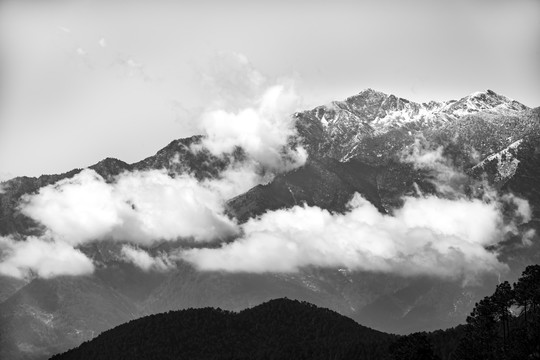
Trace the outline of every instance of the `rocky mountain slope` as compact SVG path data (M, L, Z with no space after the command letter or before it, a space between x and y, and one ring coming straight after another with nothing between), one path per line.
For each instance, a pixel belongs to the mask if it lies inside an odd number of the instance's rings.
M516 278L525 265L540 261L540 248L538 241L540 208L540 108L532 109L491 91L472 94L456 101L417 103L371 90L366 90L345 100L294 114L298 135L296 141L307 149L309 157L305 166L276 176L271 182L257 186L227 201L227 213L242 222L270 210L290 207L304 203L337 212L345 211L347 203L355 192L360 193L383 213L390 213L401 204L403 195L434 192L433 173L403 160L403 155L420 137L435 148L440 146L445 157L472 180L485 178L502 191L509 191L528 199L533 209L533 220L521 226L523 231L533 230L530 247L522 247L520 239L510 237L498 251L511 267L508 279ZM231 274L220 272L201 272L180 260L176 269L165 272L147 272L118 260L120 244L101 242L84 246L80 249L100 264L92 276L19 280L0 275L0 358L46 358L54 352L63 351L125 321L157 312L203 306L213 306L231 310L240 310L277 297L286 297L304 300L329 308L379 330L402 333L448 327L462 322L477 300L489 292L499 275L489 273L480 284L463 284L447 280L419 279L338 269L307 268L293 274ZM171 176L189 172L199 179L211 179L229 164L230 158L219 158L205 151L193 152L190 145L201 141L201 137L196 136L172 142L153 156L131 165L110 157L90 167L108 181L123 171L165 168ZM39 234L43 227L19 212L18 204L22 195L36 192L39 188L77 174L81 168L59 175L44 175L38 178L20 177L3 183L4 193L0 194L0 235L17 236ZM182 246L173 242L146 249L156 254L165 246ZM241 159L244 153L239 148L232 158Z
M307 111L295 114L299 132L312 153L321 156L328 156L343 161L360 156L364 159L379 160L388 158L392 149L401 148L399 143L387 148L381 147L379 152L365 154L365 148L374 142L381 142L394 130L399 130L412 137L413 132L438 129L468 115L481 113L481 116L512 116L521 117L523 111L529 110L525 105L497 94L490 90L475 93L457 100L452 100L444 102L415 103L392 95L388 95L371 89L367 89L342 101L338 101ZM369 144L363 144L365 139Z

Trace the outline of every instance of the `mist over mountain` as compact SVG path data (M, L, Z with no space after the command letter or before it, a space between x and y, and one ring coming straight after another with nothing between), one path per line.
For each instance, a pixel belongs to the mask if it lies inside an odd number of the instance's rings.
M64 174L14 178L0 185L0 358L43 358L74 347L106 330L133 319L158 312L208 306L237 311L280 297L307 301L336 311L374 329L395 333L441 329L462 323L476 302L490 291L500 279L515 280L526 265L540 261L539 228L540 194L537 183L540 176L540 108L533 109L489 90L445 102L417 103L369 89L343 100L286 116L296 98L287 86L275 85L261 92L260 101L233 109L206 111L201 136L175 140L152 156L132 164L110 157L88 168L72 170Z

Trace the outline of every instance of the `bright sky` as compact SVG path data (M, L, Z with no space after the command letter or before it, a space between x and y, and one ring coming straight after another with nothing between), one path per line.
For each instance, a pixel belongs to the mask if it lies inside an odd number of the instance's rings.
M201 81L205 72L215 64L216 53L231 52L245 55L256 69L270 79L293 78L306 108L349 96L369 87L416 101L443 100L458 98L479 90L490 89L531 106L540 106L540 0L471 0L273 1L59 0L3 0L0 6L0 179L21 175L37 176L44 173L57 173L88 166L110 155L131 163L153 154L172 140L193 134L192 110L205 104L209 96Z

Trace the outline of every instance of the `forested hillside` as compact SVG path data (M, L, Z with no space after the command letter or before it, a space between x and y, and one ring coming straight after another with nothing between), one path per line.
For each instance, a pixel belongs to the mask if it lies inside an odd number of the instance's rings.
M130 322L105 332L92 341L84 343L78 348L54 357L55 360L79 359L237 359L383 359L390 344L396 337L361 326L352 320L333 311L317 307L308 303L285 299L278 299L237 313L211 308L183 310L154 315Z
M540 359L540 265L533 265L526 268L518 282L511 286L507 281L499 284L492 296L486 297L477 304L468 318L466 325L442 331L416 333L405 336L387 334L367 328L333 311L295 300L277 299L238 313L210 308L176 311L150 316L129 322L106 332L77 348L51 358L57 360L118 359L351 359L434 360L461 359L465 360L488 359Z

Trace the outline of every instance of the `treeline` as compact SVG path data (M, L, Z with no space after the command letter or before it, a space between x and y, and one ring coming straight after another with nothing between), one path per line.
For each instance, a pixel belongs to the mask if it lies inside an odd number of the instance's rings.
M540 359L540 264L527 267L517 282L511 286L507 281L498 285L493 295L486 297L477 304L467 320L465 335L461 340L456 351L456 359L470 360L483 359L513 359L517 360L524 359Z
M507 360L540 359L540 265L533 265L527 267L517 282L512 286L506 281L497 286L494 293L478 302L472 312L467 318L466 325L443 331L439 330L431 333L417 333L401 337L390 347L391 359L410 360Z

